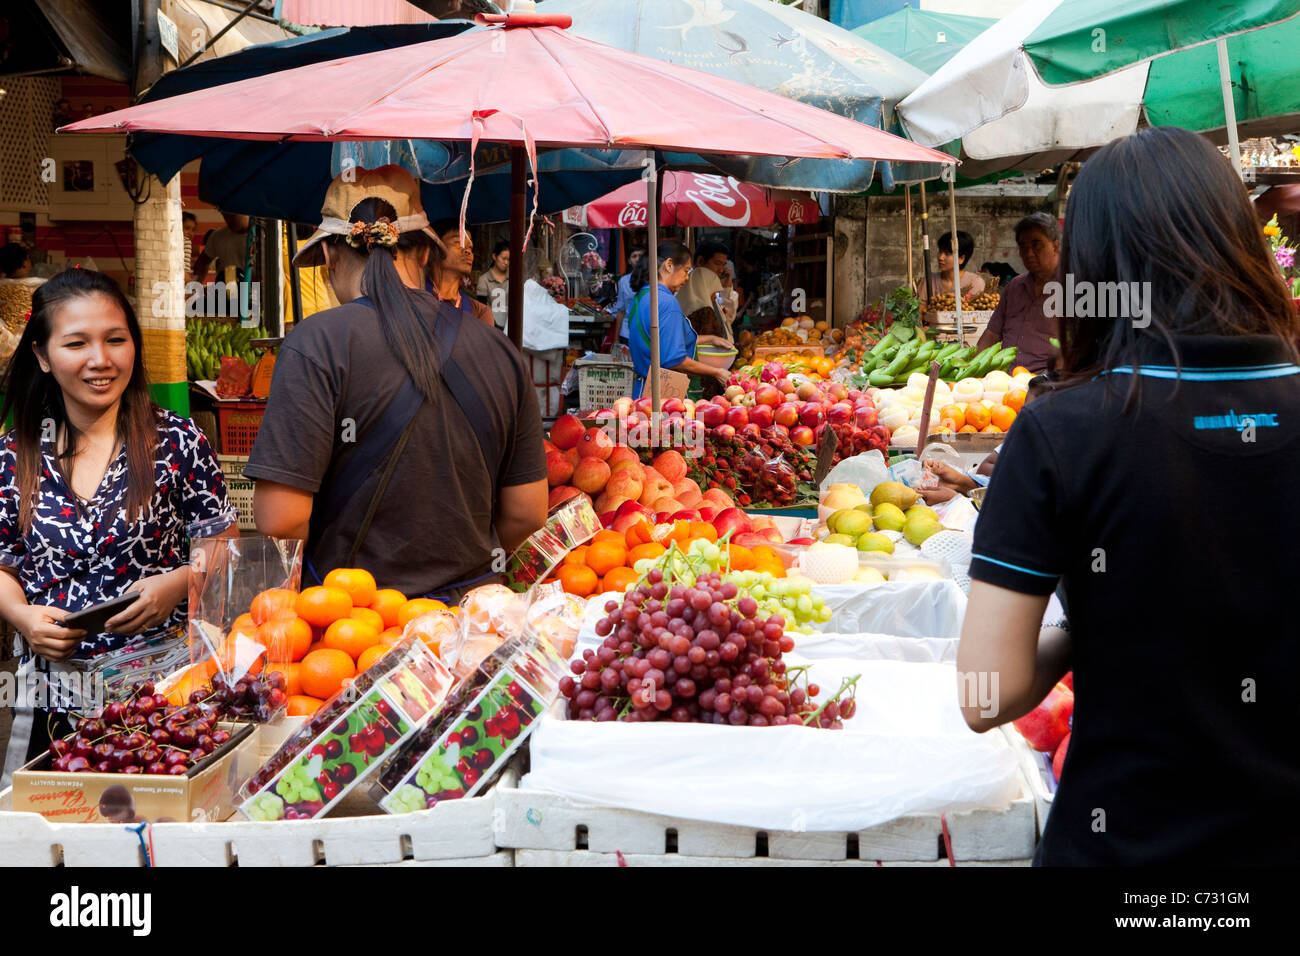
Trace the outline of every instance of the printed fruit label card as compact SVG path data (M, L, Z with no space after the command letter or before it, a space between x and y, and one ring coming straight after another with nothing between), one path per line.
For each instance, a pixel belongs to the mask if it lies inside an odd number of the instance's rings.
M444 664L430 653L423 657L413 657L405 662L405 666L379 681L377 685L389 699L398 704L403 712L416 722L421 722L435 711L446 697L454 681L454 677Z
M545 529L541 529L528 538L510 557L506 570L509 587L518 592L527 591L533 584L546 576L555 566L561 562L570 549L557 537Z
M286 767L264 788L240 807L250 819L261 821L284 819L310 819L322 814L358 782L413 730L412 724L377 688L350 709L309 747Z
M440 801L471 796L484 787L495 771L525 740L534 723L546 708L545 698L510 668L503 668L471 703L465 711L391 792L379 802L390 813L407 813L430 808Z

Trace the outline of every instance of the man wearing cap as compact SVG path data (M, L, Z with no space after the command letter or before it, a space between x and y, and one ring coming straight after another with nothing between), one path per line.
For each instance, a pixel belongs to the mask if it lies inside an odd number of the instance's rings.
M380 586L454 602L468 589L495 579L504 568L504 557L546 521L548 488L537 398L521 353L495 329L423 290L428 257L438 241L421 207L416 182L398 166L355 171L354 182L333 181L325 199L321 226L294 258L300 265L328 264L332 288L342 305L313 315L291 330L278 355L267 410L244 474L257 480L253 509L259 532L276 537L306 539L304 586L320 582L335 567L360 567L372 572Z

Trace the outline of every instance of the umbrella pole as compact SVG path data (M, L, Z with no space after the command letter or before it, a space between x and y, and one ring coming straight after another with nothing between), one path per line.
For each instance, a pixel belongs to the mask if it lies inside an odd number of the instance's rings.
M513 146L511 150L510 252L510 267L508 275L508 336L517 347L522 349L524 274L524 254L523 245L526 226L526 157L523 147Z
M955 197L955 170L953 177L948 184L950 212L950 222L953 269L954 295L956 313L957 339L959 343L964 343L964 335L962 301L960 282L960 247L957 236L957 221Z
M648 201L647 227L648 231L647 252L649 263L649 315L650 323L649 334L650 344L649 381L651 389L652 413L652 436L657 436L660 410L660 345L658 276L659 262L657 257L658 233L657 172L652 155L647 181Z
M296 229L293 223L286 220L283 224L287 241L289 266L288 267L293 320L295 327L303 321L303 309L299 268L292 262L298 250Z
M913 235L912 207L910 191L910 185L905 185L905 208L906 230L906 257L907 283L909 288L914 288L914 271L912 239Z
M925 288L927 302L933 298L934 294L932 286L929 233L925 182L920 182L919 191L921 214L922 250Z
M1226 38L1221 37L1216 42L1218 57L1218 62L1230 156L1235 170L1240 177L1244 177L1238 136L1234 102L1233 98Z

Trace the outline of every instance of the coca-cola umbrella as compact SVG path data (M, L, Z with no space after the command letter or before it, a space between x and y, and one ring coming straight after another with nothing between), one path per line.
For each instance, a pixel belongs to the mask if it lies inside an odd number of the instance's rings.
M608 47L567 33L570 18L529 14L479 17L479 23L498 28L310 65L118 110L63 127L62 132L158 132L270 141L386 140L396 137L471 142L471 154L480 142L505 142L513 147L512 261L523 262L526 217L524 207L526 163L536 169L536 153L542 147L636 148L821 158L953 162L952 157L822 110L720 78ZM522 270L510 270L509 327L517 345L522 337ZM658 399L658 330L657 283L651 283L652 397ZM656 216L649 219L653 241Z
M660 225L700 228L732 228L769 226L775 222L786 224L815 223L819 217L818 202L807 193L768 189L739 181L730 176L670 171L663 174L664 181L659 211ZM648 221L647 193L643 185L638 182L627 184L585 205L566 210L565 222L587 228L645 228Z

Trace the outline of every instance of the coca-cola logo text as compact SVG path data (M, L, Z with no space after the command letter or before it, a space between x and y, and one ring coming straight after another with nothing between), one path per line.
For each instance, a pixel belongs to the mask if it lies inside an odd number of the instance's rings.
M692 188L684 190L685 198L696 205L711 222L721 227L739 227L747 224L751 218L750 200L740 188L740 184L735 178L704 174L696 174L691 177Z
M646 226L648 222L648 207L645 203L629 202L620 210L617 219L617 228L640 227Z
M787 211L787 222L790 224L801 224L806 221L804 204L799 201L792 201L789 205Z

